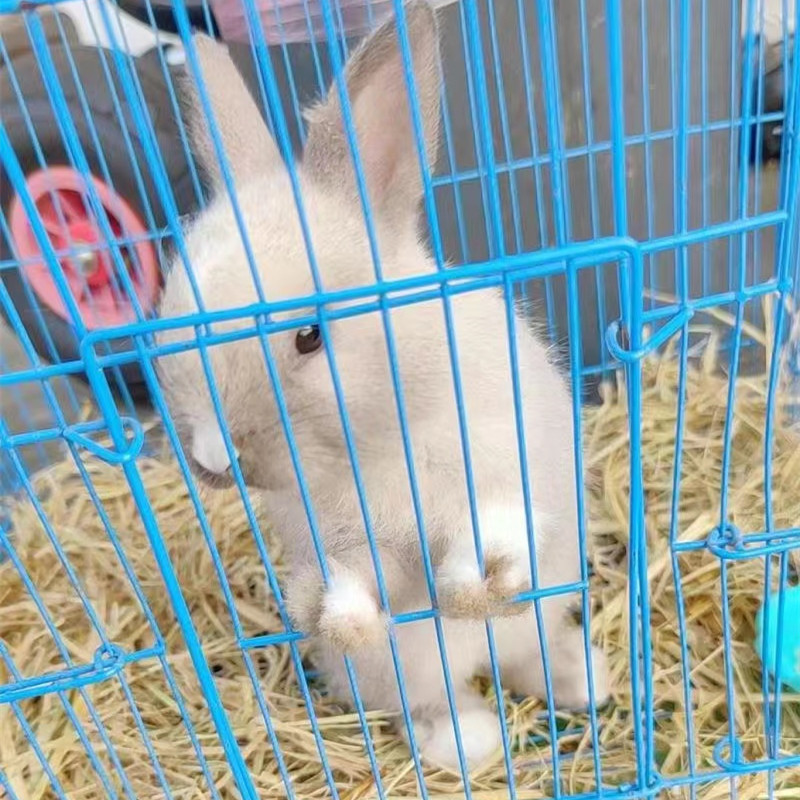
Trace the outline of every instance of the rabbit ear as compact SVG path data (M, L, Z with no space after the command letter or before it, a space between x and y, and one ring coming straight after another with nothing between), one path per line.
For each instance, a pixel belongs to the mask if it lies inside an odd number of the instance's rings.
M244 81L227 51L226 47L205 35L197 35L193 39L204 86L229 166L235 179L240 180L269 171L281 162L278 150ZM211 131L210 123L204 112L198 87L191 76L186 79L190 84L186 106L186 115L190 139L197 158L217 190L224 190L224 182Z
M355 133L371 206L376 212L393 221L405 221L416 214L423 189L409 95L405 77L403 56L395 19L391 19L370 36L353 55L346 66L345 75ZM435 14L427 2L416 0L405 6L405 20L428 162L432 167L438 143L440 79L438 57L438 38ZM344 186L357 197L355 177L338 91L335 85L330 88L327 100L308 112L309 130L303 158L304 169L317 181L334 186Z

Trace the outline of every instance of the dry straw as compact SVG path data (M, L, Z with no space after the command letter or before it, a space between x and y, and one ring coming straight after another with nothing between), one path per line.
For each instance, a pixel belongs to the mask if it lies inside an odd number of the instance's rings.
M711 751L733 724L748 760L766 758L760 663L753 649L754 619L764 591L765 559L734 562L723 579L719 561L704 548L673 558L668 544L671 529L679 541L703 542L719 520L725 414L729 381L719 366L715 334L700 358L691 360L685 383L686 413L678 444L682 451L676 524L671 528L680 363L674 351L643 363L643 449L651 618L655 766L665 778L717 769ZM213 797L158 659L149 657L125 668L124 678L0 707L0 766L19 800L35 800L56 795L39 759L44 759L67 797L84 800L109 796L100 776L122 797L165 797L164 782L177 798ZM630 690L627 549L629 490L628 420L623 383L606 387L600 406L586 408L584 429L592 542L592 634L610 656L614 700L597 714L602 772L606 786L620 786L636 777ZM236 645L223 592L182 476L170 459L142 458L138 467L260 798L287 795L244 660ZM154 646L153 635L76 464L66 460L37 475L32 483L76 577L110 640L130 654ZM81 465L118 538L165 639L166 656L220 798L237 795L121 469L87 457ZM14 550L74 665L90 663L100 641L30 502L12 508ZM260 684L295 793L302 798L330 796L288 646L253 650L251 666ZM239 497L230 493L204 496L205 509L245 635L280 631L281 626ZM764 376L737 379L728 494L728 518L745 532L764 530L764 428L767 400ZM63 661L11 559L0 565L0 639L17 669L27 677L63 668ZM345 800L377 796L357 718L327 697L311 676L314 709L340 796ZM541 701L505 697L518 799L554 794L551 737ZM800 432L788 425L784 394L777 402L772 468L775 529L796 527L800 518ZM571 794L598 790L587 715L557 718L561 792ZM384 714L370 713L369 725L388 798L420 796L411 758ZM500 759L473 775L473 798L487 800L507 797L507 775ZM780 755L800 753L800 697L786 693L783 702ZM427 786L431 798L463 797L458 777L428 769ZM735 708L727 707L722 593L728 597L730 671L735 691ZM736 779L739 800L767 796L768 778L763 774ZM775 797L800 797L798 770L775 773ZM702 783L700 798L730 798L730 780ZM687 648L692 707L685 707L682 647ZM677 581L686 617L686 640L679 638ZM663 797L689 797L686 787L662 793ZM267 534L271 553L279 563L279 547ZM99 722L113 746L111 752L98 732ZM36 737L38 753L25 736L25 727ZM0 665L0 684L14 678ZM101 768L93 767L83 737ZM145 745L141 730L146 730L152 752ZM122 785L120 766L130 784Z

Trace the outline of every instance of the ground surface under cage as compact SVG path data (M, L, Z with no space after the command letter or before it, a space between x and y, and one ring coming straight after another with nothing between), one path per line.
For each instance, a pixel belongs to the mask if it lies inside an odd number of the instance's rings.
M116 680L0 706L0 762L15 796L23 800L52 797L58 788L74 799L106 797L105 782L136 797L236 797L236 790L121 469L87 457L84 467L141 585L165 641L167 657L206 763L199 760L157 657L131 663ZM719 559L706 548L673 556L669 547L680 362L672 350L643 366L643 464L646 493L652 626L655 765L663 779L718 770L712 751L733 725L748 761L766 758L761 664L753 645L755 616L764 595L765 559L743 559L727 566L727 588L722 582ZM226 605L184 481L170 458L140 458L141 473L244 757L261 798L289 794L269 741L247 668L260 682L294 794L299 797L330 797L288 645L251 650L248 664L233 636ZM609 656L614 699L598 713L602 782L606 787L632 787L636 779L635 737L631 709L626 547L629 514L628 423L624 381L606 385L602 404L585 408L584 424L592 561L592 635ZM155 642L76 464L62 462L37 475L31 483L77 577L110 639L127 653L146 652ZM677 533L680 542L703 542L718 523L728 380L713 336L687 371L685 421L678 444L683 453ZM588 715L557 716L558 746L554 755L548 717L540 700L505 696L517 798L552 797L555 754L563 795L598 792ZM75 664L91 663L99 641L29 502L22 500L13 510L13 548ZM282 630L237 493L206 493L204 501L246 635L258 636ZM738 377L728 499L731 521L744 532L764 530L764 433L768 399L765 376ZM43 675L64 665L12 559L0 565L0 635L11 661L28 675ZM375 797L376 791L357 717L332 700L309 668L314 707L337 789L342 798ZM789 415L787 393L776 401L773 470L775 528L790 529L800 518L800 431ZM367 713L386 797L420 796L413 762L386 714ZM740 799L764 797L772 779L776 797L793 797L800 788L800 770L787 769L699 783L698 797L728 798L735 781ZM495 761L472 775L474 798L507 797L509 780L500 752ZM800 701L788 692L783 700L780 755L800 751ZM463 796L458 776L426 769L427 789L431 797ZM726 590L730 609L729 637L735 695L734 719L729 722L722 593ZM684 604L686 639L681 640L677 609ZM690 681L692 708L687 716L684 677ZM687 785L659 796L690 797ZM7 667L0 669L0 685L14 680ZM270 539L270 551L280 563L279 543ZM771 337L750 331L765 347ZM97 732L98 721L108 734L105 743Z

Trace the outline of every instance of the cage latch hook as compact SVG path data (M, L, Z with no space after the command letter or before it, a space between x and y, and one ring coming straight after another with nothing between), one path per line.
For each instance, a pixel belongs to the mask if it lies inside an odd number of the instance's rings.
M117 675L122 671L126 663L126 653L117 645L107 642L98 648L91 664L73 667L31 678L20 678L12 683L0 684L0 705L53 693L68 691L104 681ZM8 657L4 648L0 648L0 654L4 660Z
M125 432L131 435L126 437L127 445L124 449L119 451L106 446L86 435L107 428L103 420L69 426L63 432L63 438L72 443L87 450L102 460L110 464L117 465L126 463L136 458L142 450L144 439L144 431L139 421L131 417L123 416L120 421Z
M626 364L638 361L653 353L684 326L694 315L693 309L685 308L677 313L670 319L641 347L635 350L631 350L627 341L624 345L620 343L619 336L623 326L621 320L615 320L608 326L605 336L605 342L608 349L614 358Z

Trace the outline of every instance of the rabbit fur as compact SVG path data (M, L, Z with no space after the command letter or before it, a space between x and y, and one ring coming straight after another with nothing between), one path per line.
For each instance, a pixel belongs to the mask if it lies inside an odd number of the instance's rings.
M539 586L550 587L580 580L572 405L566 383L524 321L507 315L505 301L496 288L452 295L450 303L485 572L478 568L444 308L441 298L394 307L389 314L421 514L434 572L437 600L465 760L470 769L501 751L500 723L470 680L490 666L485 620L491 616L503 683L519 693L546 696L536 619L531 604L507 602L532 584L509 351L509 323L516 337ZM270 521L285 542L290 568L285 600L294 624L314 637L316 658L333 694L352 699L342 653L350 654L365 708L399 710L401 701L389 645L386 610L381 608L365 523L338 408L331 367L335 363L392 615L431 608L383 321L376 311L327 321L322 348L303 355L296 346L296 329L207 348L208 359L244 480L262 496ZM388 281L436 271L418 229L422 180L395 21L389 20L348 59L345 75L384 279ZM266 298L272 302L311 295L315 290L293 189L278 150L224 47L203 36L193 41ZM321 282L326 292L373 284L375 273L336 87L309 114L308 140L296 174ZM211 203L186 229L185 244L205 309L246 307L258 300L248 261L203 112L196 99L188 108L193 147L217 189ZM455 770L459 762L434 621L431 617L393 625L416 742L424 761ZM221 475L231 466L198 351L190 350L160 359L159 374L168 407L197 469ZM567 620L569 596L557 593L541 602L555 704L583 708L589 701L586 654L582 630ZM436 20L428 4L417 1L406 6L405 14L428 161L434 160L438 142L440 77ZM176 263L168 274L160 312L166 318L198 310L184 267ZM314 515L305 510L263 348L270 351ZM330 573L325 587L309 533L312 520L320 533ZM591 650L596 700L607 694L603 656ZM214 324L221 331L253 324L251 319ZM314 312L309 308L273 314L276 321ZM162 343L186 337L185 330L160 333Z

